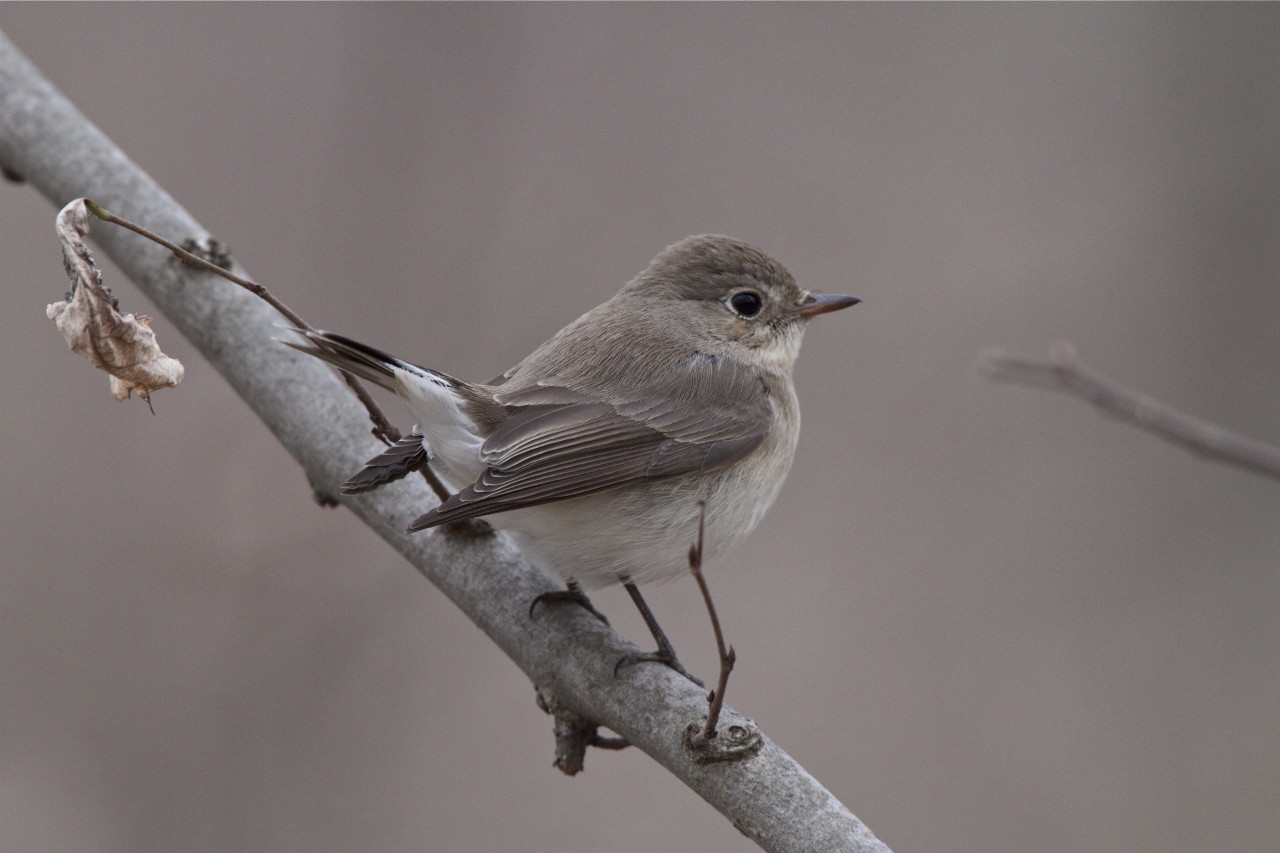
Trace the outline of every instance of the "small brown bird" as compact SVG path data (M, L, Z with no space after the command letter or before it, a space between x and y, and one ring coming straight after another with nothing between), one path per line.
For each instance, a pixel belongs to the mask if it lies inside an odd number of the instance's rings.
M688 572L688 549L697 537L701 505L705 506L705 559L718 558L756 525L773 501L791 465L801 423L791 373L808 319L857 304L855 297L814 293L800 288L782 264L749 245L724 236L690 236L666 249L612 298L572 322L510 370L487 384L470 383L413 364L328 332L302 332L309 343L292 345L398 394L420 425L416 433L371 461L343 490L362 493L428 463L454 495L416 520L408 529L419 530L466 518L485 517L543 569L588 587L665 579Z

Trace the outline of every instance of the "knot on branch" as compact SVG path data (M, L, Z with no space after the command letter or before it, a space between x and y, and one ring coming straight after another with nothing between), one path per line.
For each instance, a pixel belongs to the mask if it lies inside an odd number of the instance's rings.
M699 764L709 764L741 761L758 753L763 743L763 737L754 721L728 708L724 708L721 713L720 723L712 737L705 736L706 720L705 714L699 721L689 723L684 734L683 742L692 760Z
M588 747L618 750L631 745L624 738L603 736L599 734L599 724L587 719L558 701L549 689L537 688L536 699L539 708L554 718L555 755L553 766L569 776L575 775L584 769L585 754Z

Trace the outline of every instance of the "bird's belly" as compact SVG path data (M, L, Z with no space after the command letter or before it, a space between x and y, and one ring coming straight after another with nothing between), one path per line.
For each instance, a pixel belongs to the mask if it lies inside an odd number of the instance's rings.
M724 554L754 528L775 497L791 458L788 453L781 476L775 468L769 477L745 475L738 465L724 471L633 485L578 498L487 516L488 522L511 535L516 546L542 568L589 588L613 584L627 578L638 583L666 580L689 572L689 550L698 540L699 501L705 502L704 560L712 560Z

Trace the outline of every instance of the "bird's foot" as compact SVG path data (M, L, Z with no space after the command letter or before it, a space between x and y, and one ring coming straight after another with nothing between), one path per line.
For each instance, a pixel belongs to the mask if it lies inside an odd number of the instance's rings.
M610 624L606 616L594 607L590 600L576 583L570 583L567 589L550 591L537 595L530 604L529 615L531 619L537 607L544 603L572 603L582 607L606 625Z
M670 649L664 650L660 649L652 652L638 652L625 655L616 662L614 672L616 678L622 668L643 662L656 662L664 664L679 674L685 677L701 688L705 688L704 682L686 670L675 655L674 650Z

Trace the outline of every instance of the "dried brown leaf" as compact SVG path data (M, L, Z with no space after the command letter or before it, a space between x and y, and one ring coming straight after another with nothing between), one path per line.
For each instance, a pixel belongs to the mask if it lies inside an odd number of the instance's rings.
M90 215L83 199L76 199L61 210L56 219L56 228L61 244L64 263L72 288L65 300L48 305L45 312L67 341L72 351L85 357L96 367L110 374L111 391L117 400L128 399L134 391L149 404L151 391L176 385L183 379L184 369L180 362L167 356L159 349L149 316L119 313L117 301L103 284L101 272L95 267L92 254L82 238L89 233Z

